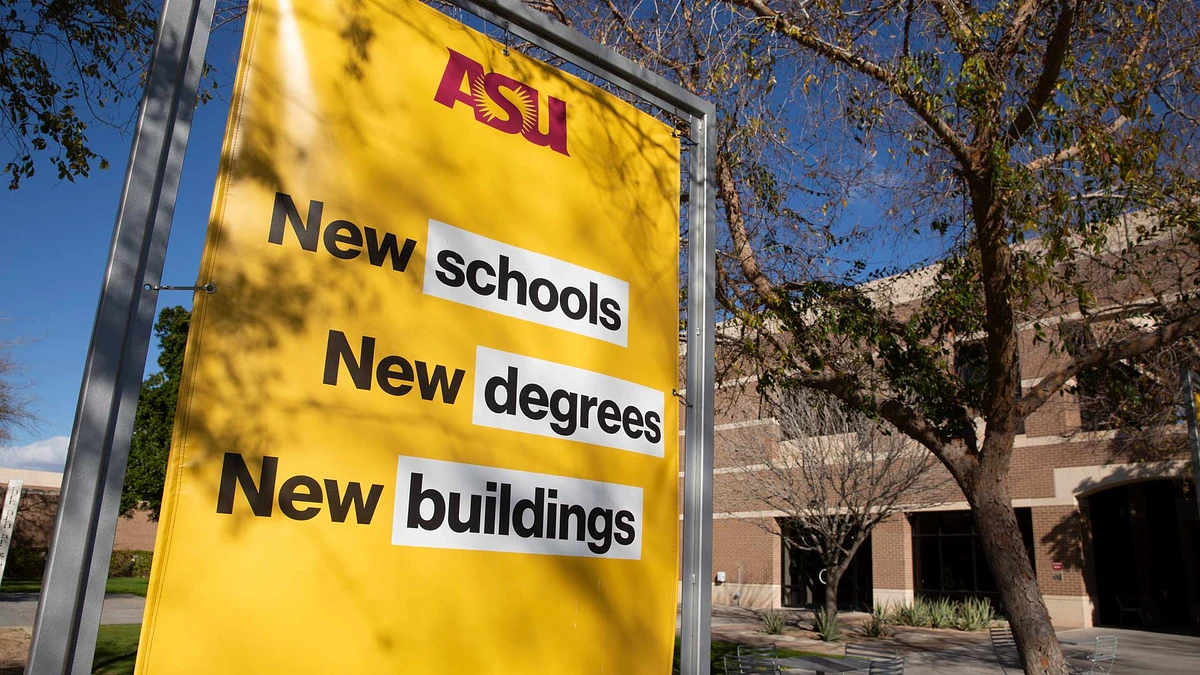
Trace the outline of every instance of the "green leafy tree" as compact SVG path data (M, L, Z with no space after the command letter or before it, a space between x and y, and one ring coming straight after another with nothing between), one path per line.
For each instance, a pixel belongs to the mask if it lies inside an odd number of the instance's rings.
M126 515L139 508L150 510L153 518L157 520L160 511L186 343L190 322L190 312L181 306L163 308L154 327L161 349L157 362L161 370L148 376L142 385L135 417L129 460L121 501L121 512Z
M1196 178L1200 162L1200 40L1194 2L1182 0L928 0L863 0L681 0L669 8L636 0L606 0L596 3L550 0L543 9L716 102L720 135L713 178L719 201L718 301L723 314L722 348L767 387L817 389L888 423L923 446L945 466L969 502L1027 673L1068 673L1017 525L1008 479L1015 438L1022 421L1064 395L1112 403L1091 413L1092 424L1170 424L1179 364L1195 359L1200 320L1200 186ZM1037 380L1023 382L1018 343L1032 334Z
M161 6L160 0L0 0L0 117L0 135L9 147L8 158L1 158L10 189L18 189L22 179L32 177L39 165L48 164L56 171L58 179L72 180L88 176L94 164L105 170L109 161L95 152L88 135L95 124L124 130L130 127L137 109L128 103L141 97ZM212 28L239 27L246 10L246 0L217 0ZM208 62L198 101L209 101L220 86L216 69Z
M0 0L0 99L3 103L0 132L9 146L10 155L4 165L11 189L18 189L21 179L33 176L39 156L54 167L60 180L87 176L95 160L102 169L108 165L88 144L88 123L124 124L130 113L120 103L129 96L137 96L153 38L158 5L147 0Z

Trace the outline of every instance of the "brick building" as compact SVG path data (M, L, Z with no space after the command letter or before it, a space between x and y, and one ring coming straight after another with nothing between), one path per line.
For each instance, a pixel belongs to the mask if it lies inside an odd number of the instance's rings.
M1154 624L1195 627L1200 621L1200 521L1182 424L1161 432L1167 446L1149 456L1132 452L1115 431L1105 429L1090 415L1087 400L1064 392L1028 417L1014 444L1010 480L1014 506L1045 602L1055 624L1062 627ZM754 607L819 606L825 596L821 562L812 555L789 549L773 531L786 524L786 513L751 507L730 486L748 471L730 448L745 442L747 428L777 435L777 423L762 404L752 376L718 383L716 402L713 570L726 580L713 586L713 603ZM995 583L980 549L967 502L939 463L946 485L936 500L889 518L875 529L842 578L838 601L844 609L867 609L874 603L910 602L914 597L997 597ZM1020 334L1022 386L1031 387L1061 359L1028 329Z
M13 533L10 556L17 552L43 552L49 545L54 523L62 477L61 473L0 467L0 496L6 491L10 480L17 479L24 481ZM113 551L153 551L158 523L151 519L149 511L136 511L128 517L118 518ZM5 577L13 577L13 567L5 572ZM30 569L39 565L26 565Z

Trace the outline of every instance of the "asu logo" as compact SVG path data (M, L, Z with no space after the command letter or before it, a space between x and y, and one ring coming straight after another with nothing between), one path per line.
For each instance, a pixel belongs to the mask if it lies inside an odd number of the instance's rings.
M448 61L434 100L452 109L458 102L465 103L473 109L477 121L509 134L520 134L527 140L537 145L547 147L563 155L569 156L567 148L566 105L563 100L547 96L544 122L537 90L522 82L496 72L485 73L483 66L467 56L450 49Z

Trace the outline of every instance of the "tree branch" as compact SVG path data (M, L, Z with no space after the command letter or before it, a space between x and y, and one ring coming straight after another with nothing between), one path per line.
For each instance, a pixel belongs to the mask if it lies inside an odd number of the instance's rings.
M950 35L960 52L965 54L977 51L978 45L975 32L968 21L963 8L956 0L930 0L947 27Z
M791 375L804 386L827 392L858 409L868 411L885 420L928 449L936 456L948 463L957 464L968 455L953 452L951 443L941 437L938 431L918 414L896 398L878 399L865 393L860 385L850 376L828 370L817 372L801 364L795 364L797 372Z
M642 38L640 33L631 26L628 19L617 7L612 0L605 0L605 4L616 22L620 25L623 31L630 40L649 57L653 58L682 77L684 75L682 63L668 57L657 50L651 48Z
M1023 0L1017 7L1013 14L1011 22L999 39L993 53L993 61L995 72L1001 72L1012 58L1028 30L1034 17L1040 12L1044 0Z
M738 262L743 274L764 302L772 306L777 300L777 293L759 266L751 243L742 208L740 197L727 154L719 151L716 158L717 186L718 196L725 206L726 219L734 247L734 256Z
M920 93L910 87L894 73L880 64L850 50L826 41L793 23L788 17L766 6L764 0L726 0L751 10L759 16L770 21L771 29L828 60L848 67L881 83L907 104L947 147L967 172L974 171L975 161L966 143L932 107L922 100Z
M1082 152L1082 144L1077 143L1056 153L1043 156L1026 163L1026 168L1034 172L1042 170L1050 166L1074 159ZM1153 31L1146 30L1141 38L1126 60L1126 68L1135 65L1142 57L1149 48ZM1131 121L1124 114L1119 114L1115 120L1105 129L1105 133L1114 134ZM1160 8L1156 5L1147 22L1156 22L1159 16ZM1175 75L1173 70L1160 75L1159 80ZM1142 93L1153 90L1156 85L1151 83Z
M1054 394L1061 390L1067 381L1084 371L1140 355L1171 343L1200 331L1200 311L1186 316L1164 325L1154 332L1136 336L1094 349L1074 359L1066 366L1046 376L1022 398L1019 404L1019 415L1024 418L1038 409Z
M1030 161L1025 165L1027 169L1033 172L1040 171L1057 164L1071 160L1078 156L1083 150L1083 144L1079 143L1056 153L1042 156ZM1126 116L1120 115L1116 120L1106 128L1105 132L1111 134L1119 130L1130 121Z
M1075 18L1075 10L1072 0L1060 0L1061 8L1054 30L1046 47L1041 74L1026 103L1006 131L1004 143L1006 149L1011 148L1033 125L1039 117L1045 105L1051 97L1057 85L1063 63L1067 54Z
M907 0L906 5L902 45L902 55L907 58L910 54L910 39L911 29L914 13L914 0Z

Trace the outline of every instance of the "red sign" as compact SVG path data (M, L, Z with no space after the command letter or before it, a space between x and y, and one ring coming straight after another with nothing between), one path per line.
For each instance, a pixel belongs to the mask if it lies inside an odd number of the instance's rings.
M1055 571L1061 571L1063 568L1063 563L1058 561L1052 561L1052 569Z

